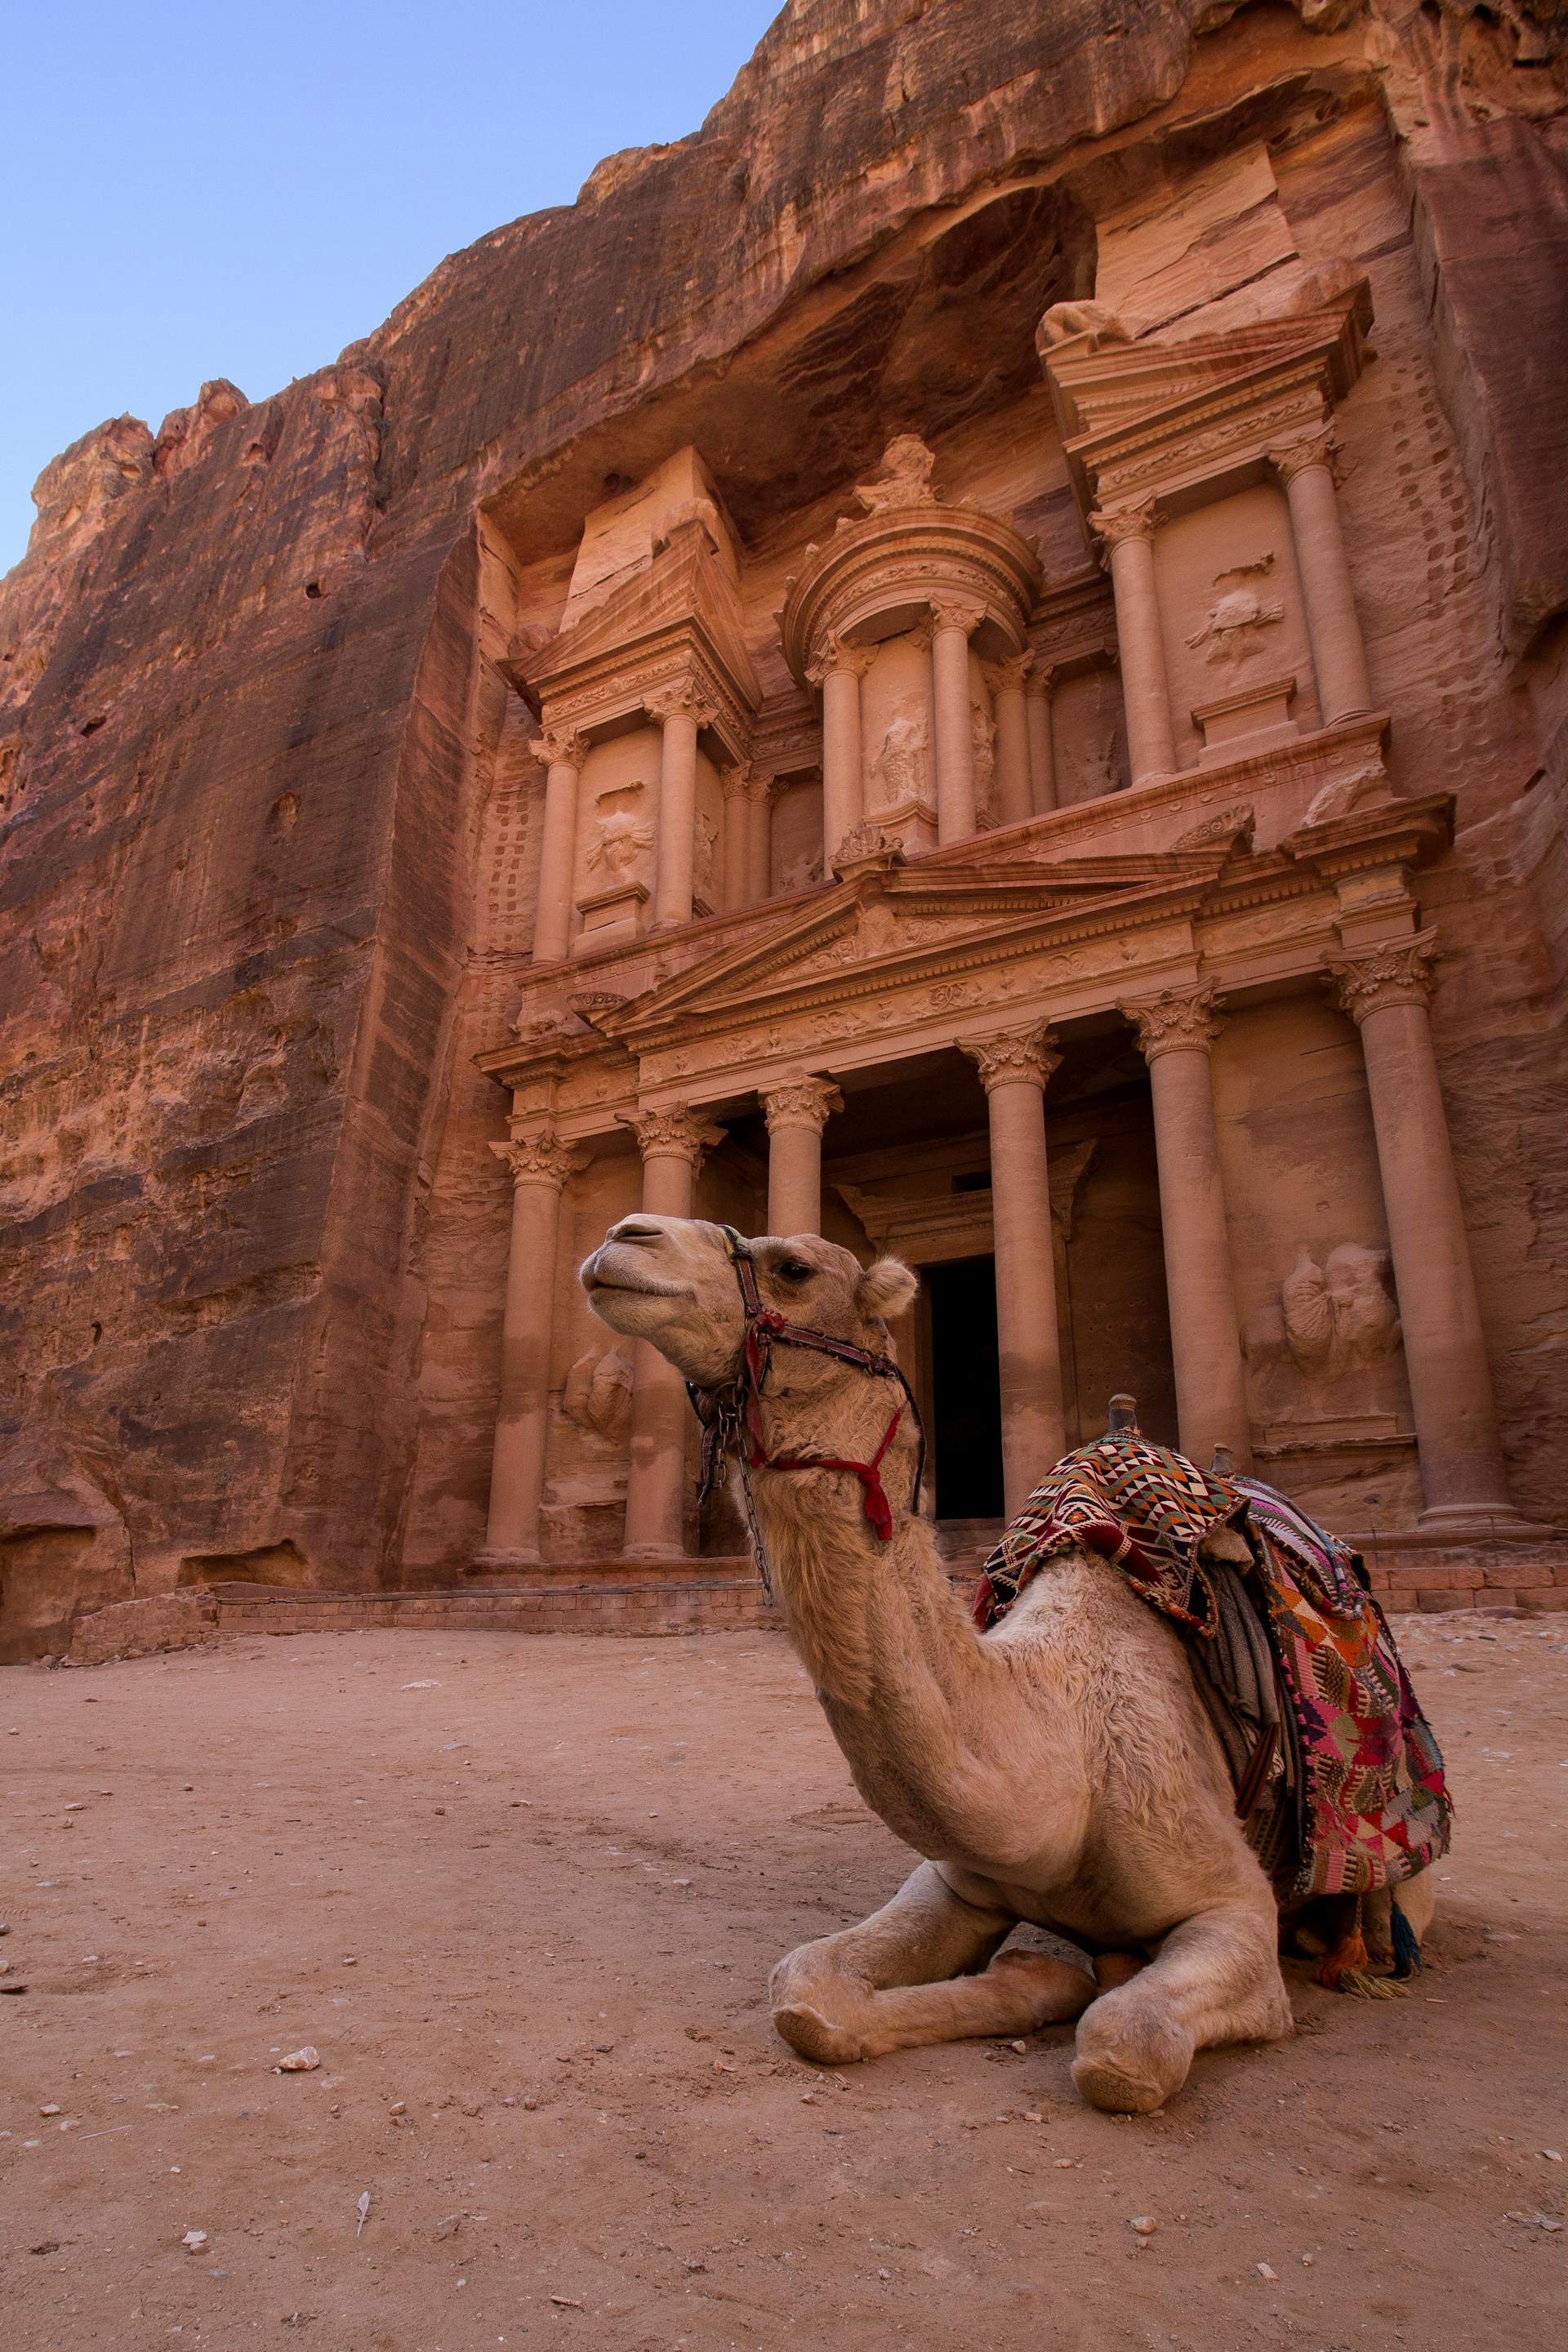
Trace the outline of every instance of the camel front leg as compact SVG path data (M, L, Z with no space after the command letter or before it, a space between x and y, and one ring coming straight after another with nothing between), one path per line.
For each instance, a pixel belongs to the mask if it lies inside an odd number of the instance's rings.
M890 1902L856 1927L803 1945L778 1964L769 1983L774 2027L797 2053L819 2064L844 2064L910 2047L975 2036L1014 2036L1079 2016L1095 1995L1095 1983L1086 1971L1035 1953L1006 1953L986 1967L1017 1920L1012 1911L982 1909L957 1897L932 1864L919 1865Z
M1279 2039L1291 2030L1292 2017L1277 1956L1277 1928L1273 1910L1235 1904L1196 1915L1170 1932L1152 1964L1093 2002L1079 2020L1072 2079L1085 2098L1102 2110L1145 2114L1162 2105L1184 2083L1195 2049L1235 2041Z

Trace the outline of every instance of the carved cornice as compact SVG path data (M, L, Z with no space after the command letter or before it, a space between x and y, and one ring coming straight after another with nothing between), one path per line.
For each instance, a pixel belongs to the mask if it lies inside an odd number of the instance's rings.
M1041 565L1032 548L1008 522L977 509L925 503L880 510L858 523L843 525L823 548L810 550L801 573L791 584L779 620L785 657L795 678L802 683L835 638L849 638L879 615L893 612L912 617L938 604L963 603L978 607L975 627L988 620L995 641L984 649L993 656L1021 651L1026 625L1042 583Z
M809 1076L784 1083L761 1094L769 1136L791 1129L821 1133L830 1114L843 1111L844 1102L839 1089L829 1081Z
M1394 1006L1428 1006L1434 982L1432 965L1439 954L1436 929L1431 927L1413 938L1352 956L1328 960L1333 994L1342 1009L1360 1025L1372 1014Z
M640 1108L634 1112L618 1112L616 1118L633 1131L644 1161L653 1158L673 1158L688 1160L695 1171L700 1170L707 1150L725 1139L727 1130L689 1112L684 1103L658 1108Z
M1206 1054L1226 1023L1215 1009L1216 989L1212 982L1190 991L1165 990L1148 1000L1119 1001L1118 1010L1137 1028L1139 1047L1147 1062L1173 1050L1200 1050Z
M588 1166L593 1155L547 1131L536 1138L491 1142L489 1149L510 1171L515 1189L536 1185L560 1192L571 1175Z
M975 1064L987 1096L997 1087L1025 1083L1045 1090L1062 1056L1053 1050L1058 1041L1050 1029L1037 1027L1024 1032L1005 1034L984 1040L957 1040L961 1051Z

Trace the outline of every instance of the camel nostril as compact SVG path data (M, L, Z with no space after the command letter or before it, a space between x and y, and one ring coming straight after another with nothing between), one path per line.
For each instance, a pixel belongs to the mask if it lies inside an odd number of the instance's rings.
M633 1218L622 1221L612 1227L606 1238L616 1243L654 1243L661 1238L659 1228L650 1223Z

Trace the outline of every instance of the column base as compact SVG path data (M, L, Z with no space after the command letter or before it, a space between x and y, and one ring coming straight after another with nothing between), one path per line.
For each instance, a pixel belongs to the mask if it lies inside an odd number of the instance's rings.
M1496 1540L1512 1542L1550 1540L1554 1531L1549 1527L1527 1521L1520 1512L1508 1503L1493 1507L1471 1503L1431 1507L1421 1513L1415 1525L1418 1534L1431 1538L1469 1542Z
M487 1546L479 1550L462 1570L466 1574L489 1574L542 1565L542 1555L537 1548Z
M689 1556L681 1544L647 1543L626 1548L620 1557L628 1563L655 1565L687 1561Z

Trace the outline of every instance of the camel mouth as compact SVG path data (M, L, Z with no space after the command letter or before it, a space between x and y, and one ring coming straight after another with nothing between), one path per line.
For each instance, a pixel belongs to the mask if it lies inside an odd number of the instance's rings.
M646 1267L627 1246L605 1244L584 1262L579 1276L585 1292L615 1292L659 1297L673 1297L689 1295L689 1285L659 1278Z

